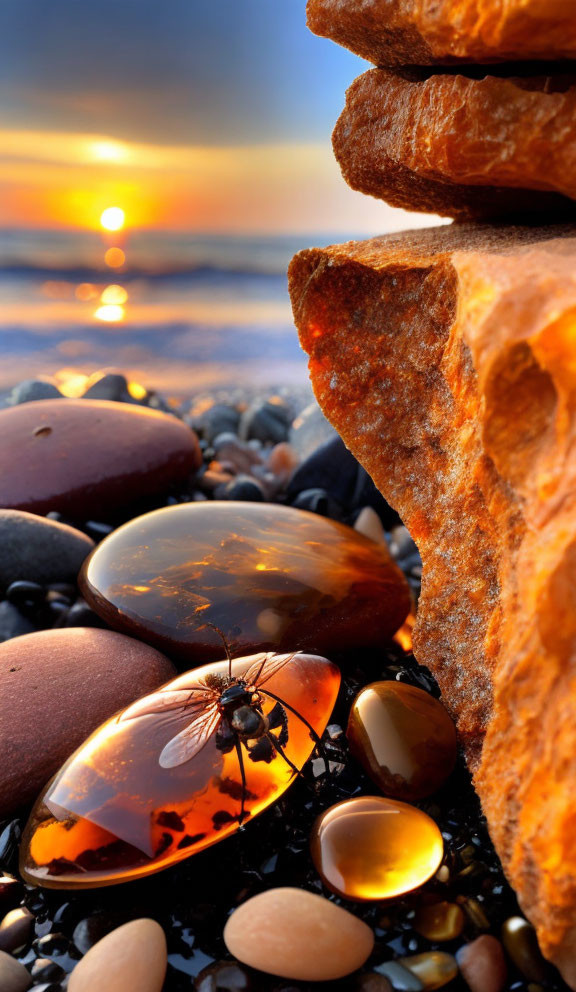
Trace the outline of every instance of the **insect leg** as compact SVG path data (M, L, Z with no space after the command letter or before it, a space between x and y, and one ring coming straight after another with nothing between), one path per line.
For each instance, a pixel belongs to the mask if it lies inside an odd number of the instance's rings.
M242 787L241 806L239 820L239 826L242 826L245 814L245 802L247 789L244 762L240 740L236 737L235 745L239 763L241 777Z
M265 735L271 742L273 747L293 771L297 775L303 777L302 773L288 757L285 753L277 738L270 732Z
M308 729L311 737L314 741L318 751L324 762L327 775L330 775L329 764L321 739L312 726L298 711L287 703L280 697L269 691L259 687L259 692L270 697L294 714Z

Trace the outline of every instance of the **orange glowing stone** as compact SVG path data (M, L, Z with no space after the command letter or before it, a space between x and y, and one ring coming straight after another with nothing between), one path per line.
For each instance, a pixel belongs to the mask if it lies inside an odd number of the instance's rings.
M409 801L418 800L435 792L453 771L457 755L457 743L455 726L444 706L436 699L421 689L396 681L381 681L365 687L355 699L350 712L347 735L351 751L367 773L386 795Z
M315 748L311 731L320 736L330 718L340 683L339 671L328 659L309 655L254 655L233 661L231 682L227 660L217 662L181 675L158 691L137 701L98 729L60 770L35 805L24 835L21 850L21 872L28 882L54 888L86 888L109 885L151 874L191 856L237 831L241 820L246 824L284 793ZM251 702L236 698L246 675ZM234 698L226 703L226 689ZM242 765L246 781L242 783Z
M198 664L221 656L222 644L211 623L223 633L234 655L263 650L282 651L300 649L330 656L330 652L380 644L398 629L410 609L410 595L404 578L381 546L340 523L289 507L236 502L205 502L164 508L131 520L104 540L86 563L80 581L85 597L100 616L115 628L161 648L171 657Z
M331 807L317 819L312 832L311 847L313 861L325 885L338 895L354 900L377 900L400 896L422 885L437 871L443 857L443 840L439 829L431 818L416 808L403 803L379 797L368 796L346 800Z

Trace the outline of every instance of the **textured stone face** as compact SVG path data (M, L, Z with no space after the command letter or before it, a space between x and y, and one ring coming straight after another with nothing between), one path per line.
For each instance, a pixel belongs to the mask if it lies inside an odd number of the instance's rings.
M576 11L571 0L446 0L434 4L427 0L350 0L308 0L308 26L315 34L330 38L377 65L392 66L406 64L418 65L548 59L573 59L576 55Z
M375 68L359 77L348 90L346 105L333 134L334 150L347 183L353 188L409 210L420 210L460 218L520 214L566 213L575 209L572 201L576 196L576 76L521 76L472 78L462 74L436 74L425 79L420 72L403 74Z
M522 229L460 225L301 253L291 265L291 288L294 310L320 406L409 527L424 559L423 590L414 637L417 658L432 668L458 723L496 846L525 912L537 928L542 949L560 968L569 984L576 988L575 946L576 864L573 823L573 795L576 778L576 630L574 600L576 586L574 421L576 405L576 276L576 228Z

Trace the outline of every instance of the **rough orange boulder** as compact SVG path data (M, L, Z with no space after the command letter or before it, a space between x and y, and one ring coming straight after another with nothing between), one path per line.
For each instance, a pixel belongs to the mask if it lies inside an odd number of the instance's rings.
M334 40L377 65L391 66L407 64L420 65L543 59L574 59L576 55L576 6L569 0L411 0L308 0L308 25L314 33Z
M576 188L576 76L567 74L503 77L492 75L434 74L425 79L421 72L372 69L358 78L348 90L346 105L333 134L334 150L346 181L352 188L407 209L437 213L462 219L517 214L565 214L575 210Z
M312 380L321 408L407 524L423 555L424 577L415 635L416 657L433 670L459 727L495 844L525 913L536 924L543 952L559 966L569 984L576 989L576 823L573 797L576 786L576 309L576 226L542 229L456 225L301 252L293 261L290 274L293 307L303 346L309 353Z

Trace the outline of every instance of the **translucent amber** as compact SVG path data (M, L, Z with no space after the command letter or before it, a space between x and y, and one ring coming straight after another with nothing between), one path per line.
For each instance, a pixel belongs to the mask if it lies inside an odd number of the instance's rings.
M338 895L354 900L376 900L403 895L426 882L438 870L443 854L443 843L441 833L432 819L416 808L403 803L379 797L368 796L346 800L331 807L317 819L312 832L311 845L312 857L317 870L326 886Z
M81 582L87 600L112 627L158 646L170 656L199 663L222 657L222 641L207 622L220 628L235 655L261 650L306 650L329 655L331 650L376 644L395 633L409 612L410 600L406 582L383 548L348 527L316 515L277 505L223 502L166 507L130 521L102 542L86 564Z
M351 751L364 768L367 773L386 795L411 801L430 795L443 783L453 770L457 753L456 728L442 704L423 690L400 682L383 681L369 685L358 694L351 709L347 731Z
M214 731L196 755L175 767L162 767L159 759L168 742L190 725L191 717L185 706L158 713L158 696L214 682L214 677L227 675L228 664L222 660L179 676L158 692L142 698L157 711L127 718L134 704L99 728L60 770L35 805L24 835L21 852L21 871L27 882L58 888L85 888L119 883L161 870L221 840L238 829L243 790L238 755L234 748L226 750ZM308 721L319 736L330 718L341 679L337 668L325 658L295 654L285 666L267 680L264 688L282 699ZM266 808L287 789L296 774L277 751L261 758L242 745L245 773L245 824ZM285 709L287 738L283 750L294 766L301 769L315 747L308 728L290 709ZM240 677L256 660L252 657L234 661L233 676ZM271 713L276 701L265 696L262 705L264 713Z

